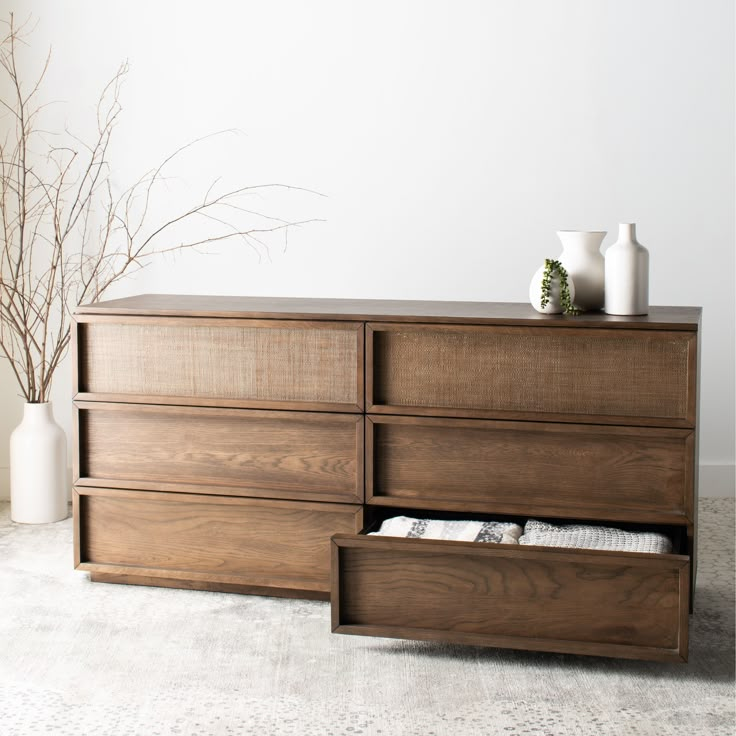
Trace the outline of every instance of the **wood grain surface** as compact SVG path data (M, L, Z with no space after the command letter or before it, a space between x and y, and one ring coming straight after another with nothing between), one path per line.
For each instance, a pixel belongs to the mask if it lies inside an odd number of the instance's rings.
M80 456L77 482L83 484L159 490L197 491L198 485L224 494L344 502L363 502L363 417L350 414L264 411L77 402Z
M687 660L687 615L689 566L687 556L602 552L470 543L354 536L333 538L333 631L405 638L427 638L495 646L528 646L556 651L681 661Z
M324 504L87 488L76 487L75 492L78 529L77 567L83 570L114 575L152 575L168 579L195 580L270 588L308 590L326 592L330 589L330 538L333 534L358 531L362 523L362 506L346 504Z
M398 300L329 299L281 297L218 296L147 294L78 306L76 314L156 315L231 318L257 318L351 320L368 321L379 320L421 322L481 324L519 324L580 327L603 326L613 328L691 330L697 329L702 311L699 307L650 306L649 315L633 316L616 316L598 312L589 312L573 317L561 315L544 315L537 312L527 303L472 302Z
M596 519L684 523L692 512L694 434L689 430L636 427L588 426L543 423L384 416L370 416L367 422L367 503L435 509Z

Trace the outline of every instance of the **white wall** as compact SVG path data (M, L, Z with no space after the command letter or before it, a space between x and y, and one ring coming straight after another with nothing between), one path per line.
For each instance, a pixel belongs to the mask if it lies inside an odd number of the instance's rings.
M328 199L274 195L256 203L279 215L327 219L292 234L285 253L279 240L271 240L269 260L241 248L220 246L217 255L191 254L163 261L120 285L114 296L149 291L171 292L525 301L529 278L544 257L559 254L556 229L607 229L611 245L618 221L637 221L639 237L651 252L651 303L704 306L701 429L701 494L728 493L734 482L734 8L732 0L477 0L375 0L359 3L332 0L247 2L181 2L17 0L16 13L40 18L32 49L37 61L54 46L46 96L66 102L51 109L56 120L85 135L98 92L126 57L132 66L123 95L124 112L112 153L118 184L127 184L177 146L211 131L239 127L245 135L213 140L186 159L153 214L164 214L176 202L189 204L218 175L230 186L278 181L311 188L329 195ZM7 465L7 437L21 410L8 370L0 369L0 466ZM69 426L69 366L58 377L54 398L60 419Z

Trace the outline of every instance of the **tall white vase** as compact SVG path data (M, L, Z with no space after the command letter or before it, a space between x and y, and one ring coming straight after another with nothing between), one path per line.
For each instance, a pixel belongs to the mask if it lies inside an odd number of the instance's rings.
M604 238L607 233L603 231L558 231L557 234L563 244L563 251L558 259L562 264L575 285L575 306L584 310L598 310L604 307L604 257L600 250Z
M649 312L649 252L636 239L635 223L619 224L619 236L617 242L605 252L605 312L614 315L643 315Z
M51 403L25 403L23 421L13 431L10 438L10 463L11 519L16 522L34 524L58 521L67 517L66 437L64 432L54 419Z

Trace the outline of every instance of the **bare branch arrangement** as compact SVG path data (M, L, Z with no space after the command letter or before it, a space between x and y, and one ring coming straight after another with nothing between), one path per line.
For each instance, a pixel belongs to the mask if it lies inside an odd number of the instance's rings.
M9 132L0 143L0 354L8 360L27 403L48 402L52 379L70 344L71 311L80 303L98 300L109 287L131 273L146 266L156 256L234 239L249 247L263 246L261 235L314 221L289 221L266 215L246 206L246 196L271 187L311 191L280 184L247 186L216 195L214 183L197 203L164 222L149 225L149 215L157 187L164 182L165 168L187 149L201 142L200 138L181 147L124 191L116 195L110 176L109 147L121 111L120 88L128 69L124 63L102 91L97 107L97 134L89 144L67 133L68 142L51 145L38 120L44 107L38 94L49 66L50 54L35 82L28 86L22 83L17 51L29 33L27 23L16 27L11 13L7 32L0 43L0 65L9 82L10 99L0 98L1 115L10 120ZM171 244L173 235L182 224L192 224L204 219L217 229L214 235ZM261 227L241 227L231 221L232 214L252 215L265 224Z

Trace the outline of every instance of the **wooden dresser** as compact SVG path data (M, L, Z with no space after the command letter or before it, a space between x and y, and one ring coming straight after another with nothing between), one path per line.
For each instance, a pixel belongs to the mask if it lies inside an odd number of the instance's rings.
M335 632L686 662L689 607L696 566L697 442L699 308L653 307L646 317L617 317L596 313L570 317L540 315L524 304L363 301L146 295L80 307L75 317L75 564L94 580L330 599ZM674 542L673 554L662 555L367 536L387 517L402 514L432 518L573 521L667 533Z

